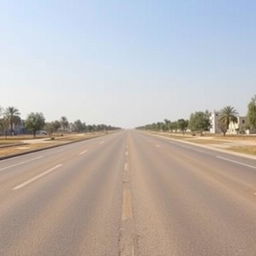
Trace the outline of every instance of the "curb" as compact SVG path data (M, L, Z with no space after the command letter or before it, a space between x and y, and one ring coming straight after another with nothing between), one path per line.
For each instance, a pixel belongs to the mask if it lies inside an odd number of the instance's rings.
M4 145L0 146L0 149L5 148L14 147L19 146L23 146L28 144L26 143L18 143L16 144L12 144Z
M256 160L256 156L251 155L247 154L240 153L227 150L221 149L216 148L203 145L197 144L192 142L184 141L178 139L172 138L170 138L164 135L152 134L149 133L149 135L157 137L165 138L165 139L182 143L192 145L196 147L199 147L207 149L218 152L224 153L235 156L242 157L253 160Z
M106 136L104 135L100 135L98 136L97 136L89 138L85 138L81 140L68 142L66 143L55 145L43 148L36 149L29 151L19 153L6 156L0 157L0 161L3 160L12 158L25 155L32 153L40 152L41 151L55 148L67 145L76 143L81 142L92 139L99 137Z

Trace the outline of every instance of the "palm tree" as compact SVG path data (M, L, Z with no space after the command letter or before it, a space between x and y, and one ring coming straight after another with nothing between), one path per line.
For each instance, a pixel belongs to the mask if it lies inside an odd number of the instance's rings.
M230 122L237 122L237 117L238 113L235 109L234 107L230 106L225 106L220 112L220 116L219 120L223 129L222 129L224 136L226 135L226 131L228 130Z
M17 124L20 120L20 113L18 109L12 106L11 106L6 109L5 114L6 117L9 122L10 127L11 131L11 135L13 135L14 131L14 124Z

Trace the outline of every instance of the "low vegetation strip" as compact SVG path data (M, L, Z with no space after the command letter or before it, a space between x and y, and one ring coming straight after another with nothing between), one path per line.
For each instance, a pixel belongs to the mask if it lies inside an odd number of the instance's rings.
M69 144L86 140L106 135L103 132L101 133L82 134L70 136L64 136L60 139L44 141L35 143L34 144L32 139L31 144L27 143L26 144L22 144L11 147L4 148L0 148L0 160L1 160L17 156L48 149L57 147Z

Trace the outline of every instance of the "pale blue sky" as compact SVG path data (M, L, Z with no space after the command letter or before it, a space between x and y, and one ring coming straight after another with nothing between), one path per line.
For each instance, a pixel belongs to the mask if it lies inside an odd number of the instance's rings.
M256 91L256 1L251 0L172 0L131 0L127 1L81 0L64 1L48 0L41 1L31 0L0 0L0 106L14 105L19 108L25 118L30 111L43 112L48 120L58 119L61 115L65 115L72 121L79 118L89 123L106 123L126 127L131 127L167 118L173 120L182 117L188 117L194 110L217 109L229 104L234 106L243 116L246 112L247 104Z

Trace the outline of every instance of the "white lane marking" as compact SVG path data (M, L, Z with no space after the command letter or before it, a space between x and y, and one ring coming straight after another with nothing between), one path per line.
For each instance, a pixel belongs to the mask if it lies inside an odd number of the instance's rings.
M125 163L124 166L124 170L127 171L128 169L128 163Z
M79 155L82 155L87 153L88 151L89 150L85 150L81 152L80 151Z
M256 166L251 165L244 163L238 161L223 157L219 156L216 156L216 158L226 161L230 162L243 166L251 168L256 169Z
M8 169L21 165L32 162L33 161L43 158L43 156L39 156L39 157L34 158L24 161L20 162L16 164L10 165L6 167L0 168L0 172L5 170Z
M17 190L22 188L37 180L55 170L61 167L62 165L63 164L59 164L54 167L45 171L38 175L37 175L30 179L14 187L13 190Z
M101 145L105 143L105 142L106 141L102 141L98 143Z

